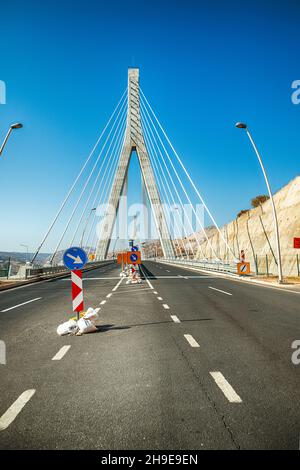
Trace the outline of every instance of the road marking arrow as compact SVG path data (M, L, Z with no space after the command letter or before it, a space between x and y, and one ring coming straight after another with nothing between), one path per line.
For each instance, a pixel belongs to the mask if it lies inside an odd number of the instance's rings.
M68 252L66 256L74 260L74 264L79 264L83 263L83 262L79 255L75 257L76 256L74 256L69 253Z

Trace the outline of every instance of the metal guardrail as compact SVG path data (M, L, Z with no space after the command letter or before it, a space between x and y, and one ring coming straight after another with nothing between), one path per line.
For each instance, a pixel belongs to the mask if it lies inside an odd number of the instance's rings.
M156 257L156 261L162 262L164 263L175 264L194 267L198 268L202 268L207 270L220 272L225 273L237 274L237 268L235 263L215 262L206 261L186 260L182 260L177 258L167 259L163 258L157 259Z
M50 267L34 268L27 268L25 278L28 279L34 277L45 276L53 274L66 273L71 272L64 266L57 266L53 267L49 266ZM84 270L91 268L96 268L100 266L103 266L103 264L109 264L114 261L110 260L105 260L103 261L97 262L87 263L83 269Z

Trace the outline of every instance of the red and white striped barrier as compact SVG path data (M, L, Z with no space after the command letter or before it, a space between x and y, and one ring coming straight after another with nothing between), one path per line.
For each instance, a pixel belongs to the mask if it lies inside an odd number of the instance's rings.
M73 311L79 312L83 311L84 306L83 299L82 275L82 270L73 270L71 271L72 291Z

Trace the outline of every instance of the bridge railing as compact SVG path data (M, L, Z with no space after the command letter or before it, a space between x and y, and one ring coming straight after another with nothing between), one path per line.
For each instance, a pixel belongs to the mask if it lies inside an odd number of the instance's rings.
M226 262L210 261L190 260L186 259L182 260L182 259L175 258L169 259L161 258L156 260L160 262L179 265L189 266L191 267L200 268L211 271L218 272L226 273L237 274L237 268L235 263Z
M15 277L26 279L36 278L40 277L63 274L68 274L70 271L64 266L48 266L36 268L32 267L26 267L25 265L24 269ZM112 260L104 260L106 261L93 262L87 263L82 271L87 271L102 266L104 266L113 262Z

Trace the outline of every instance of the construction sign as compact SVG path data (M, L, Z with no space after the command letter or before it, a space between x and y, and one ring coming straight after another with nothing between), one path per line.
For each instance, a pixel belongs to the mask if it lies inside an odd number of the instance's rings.
M83 298L82 274L82 270L73 270L71 271L72 291L73 311L78 313L82 311L84 307Z
M249 275L250 273L250 262L239 262L241 263L237 263L237 271L239 275Z
M127 252L122 252L124 253L118 253L117 256L117 263L120 264L126 264L127 262Z
M127 263L130 264L141 264L141 252L139 251L130 252L132 251L128 252L127 253Z
M95 254L91 254L93 253L89 254L89 260L94 260L95 258Z

